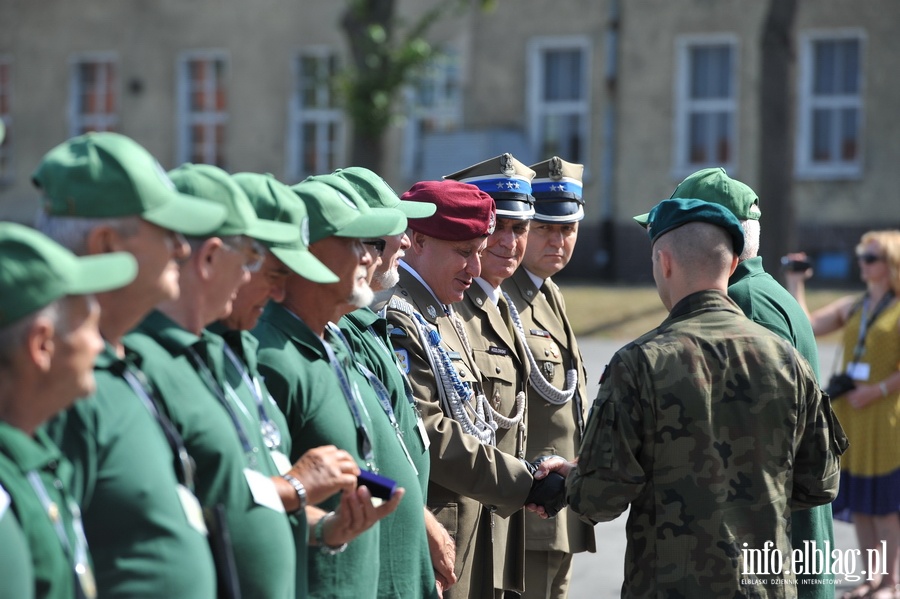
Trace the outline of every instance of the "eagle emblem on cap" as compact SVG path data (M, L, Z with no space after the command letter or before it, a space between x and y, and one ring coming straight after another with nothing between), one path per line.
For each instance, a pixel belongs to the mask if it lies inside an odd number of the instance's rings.
M511 177L515 174L515 169L513 163L513 156L509 153L505 153L500 156L500 168L501 172L504 176Z
M487 231L487 235L490 235L494 233L496 225L496 215L494 211L491 211L489 218Z
M549 172L549 177L553 180L558 181L562 179L563 175L563 168L562 161L559 157L555 156L550 159L548 168Z

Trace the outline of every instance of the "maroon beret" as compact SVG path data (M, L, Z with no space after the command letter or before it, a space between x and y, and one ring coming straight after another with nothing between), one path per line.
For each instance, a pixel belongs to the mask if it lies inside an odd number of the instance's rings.
M435 214L426 218L410 219L408 225L412 230L438 239L450 241L465 241L493 234L496 222L495 200L476 186L452 180L441 181L423 181L417 183L401 196L401 201L428 202L438 206Z

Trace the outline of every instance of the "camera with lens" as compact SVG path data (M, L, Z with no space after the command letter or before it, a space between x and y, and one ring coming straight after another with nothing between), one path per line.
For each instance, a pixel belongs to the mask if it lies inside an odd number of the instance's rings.
M854 380L850 376L845 373L840 373L831 376L825 391L831 399L836 399L852 390L856 387Z
M812 267L812 263L807 260L792 259L786 256L781 258L782 268L787 271L794 272L804 272Z

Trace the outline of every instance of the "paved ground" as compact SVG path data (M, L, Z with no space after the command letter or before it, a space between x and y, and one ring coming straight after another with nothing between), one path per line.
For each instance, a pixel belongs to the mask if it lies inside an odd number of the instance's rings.
M569 595L570 599L613 599L619 597L623 576L623 565L626 542L625 535L626 513L615 521L598 524L595 528L598 552L594 554L583 553L575 557L573 577ZM592 339L579 341L588 369L588 393L592 400L595 395L599 378L613 353L626 342ZM846 523L835 522L835 548L843 551L857 548L856 541L852 526ZM834 353L834 347L820 347L820 362L823 369L828 368ZM849 582L837 587L841 591L852 587ZM823 376L830 374L823 372Z

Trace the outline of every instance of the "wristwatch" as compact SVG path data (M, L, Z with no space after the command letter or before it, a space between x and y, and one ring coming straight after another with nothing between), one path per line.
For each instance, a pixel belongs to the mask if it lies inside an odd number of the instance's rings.
M292 486L297 494L300 504L298 509L288 512L292 515L296 515L304 511L307 505L307 495L305 487L297 478L290 474L284 474L282 477Z
M326 543L324 539L324 527L326 520L334 516L336 512L332 511L321 517L314 527L314 537L316 542L319 547L321 552L327 555L336 555L343 552L348 547L347 543L337 546L331 546Z

